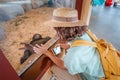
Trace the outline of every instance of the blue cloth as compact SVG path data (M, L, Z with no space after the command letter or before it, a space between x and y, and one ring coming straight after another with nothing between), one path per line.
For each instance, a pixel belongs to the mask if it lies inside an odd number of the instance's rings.
M83 80L100 80L100 77L90 76L89 74L85 73L80 73L80 75L82 79Z
M95 5L103 5L105 1L106 0L93 0L92 4Z
M86 75L87 80L95 80L90 77L104 77L104 74L102 66L100 59L100 57L98 51L95 47L87 46L77 46L75 47L71 47L68 49L66 54L64 58L63 57L65 67L68 69L69 73L73 75L75 74L82 73L84 75ZM92 39L88 36L89 35L85 33L85 34L80 37L75 38L75 40L85 40L92 41ZM71 44L73 41L70 42L70 43Z

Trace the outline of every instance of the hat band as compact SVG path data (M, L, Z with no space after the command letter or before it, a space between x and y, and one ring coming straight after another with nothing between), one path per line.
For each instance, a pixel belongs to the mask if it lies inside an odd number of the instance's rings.
M61 17L53 16L53 18L52 19L57 21L70 22L74 22L78 21L78 17Z

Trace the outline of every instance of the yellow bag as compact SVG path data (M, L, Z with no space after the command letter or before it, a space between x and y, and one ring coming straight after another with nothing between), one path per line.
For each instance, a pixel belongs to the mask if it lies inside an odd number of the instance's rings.
M97 38L93 33L88 30L87 33L93 40L94 42L87 41L83 40L77 40L74 42L73 42L72 46L80 46L80 45L97 47L98 50L100 54L101 60L105 75L105 78L101 78L101 80L120 80L120 52L115 49L111 44L106 42L105 40L101 39L100 40L98 39Z

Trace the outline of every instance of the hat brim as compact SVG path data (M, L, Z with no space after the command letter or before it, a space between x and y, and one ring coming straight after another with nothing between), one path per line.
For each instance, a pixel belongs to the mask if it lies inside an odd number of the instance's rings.
M79 20L76 22L60 22L49 20L51 21L47 21L44 23L46 26L59 27L68 27L81 26L85 26L85 23L83 21Z

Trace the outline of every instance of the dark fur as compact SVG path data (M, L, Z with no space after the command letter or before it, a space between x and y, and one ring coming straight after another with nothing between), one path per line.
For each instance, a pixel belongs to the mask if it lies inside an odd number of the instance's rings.
M48 36L44 38L41 38L43 37L39 34L35 34L34 36L33 34L32 41L31 40L29 45L29 43L20 43L25 46L24 50L25 48L24 54L20 61L21 65L25 60L27 60L29 56L30 56L34 53L33 48L34 45L35 47L35 44L42 45L40 44L45 44L47 41L51 39L49 36Z

